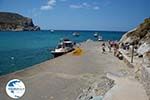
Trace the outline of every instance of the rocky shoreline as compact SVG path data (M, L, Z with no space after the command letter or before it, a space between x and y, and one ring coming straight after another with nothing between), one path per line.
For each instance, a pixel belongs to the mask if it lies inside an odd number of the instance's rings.
M128 50L124 50L124 48L122 48L120 49L124 56L125 54L126 58L125 56L127 63L128 61L128 64L134 68L136 73L135 72L135 77L142 83L145 88L147 94L150 100L150 79L149 81L150 77L150 18L146 18L143 23L142 23L134 29L128 32L121 38L120 43L120 44L124 43L122 44L128 45L129 43L129 48ZM133 53L133 62L131 62L132 53L132 49L134 46Z
M40 27L33 24L33 22L31 18L25 17L19 14L15 13L4 12L0 12L0 31L39 31L40 29Z

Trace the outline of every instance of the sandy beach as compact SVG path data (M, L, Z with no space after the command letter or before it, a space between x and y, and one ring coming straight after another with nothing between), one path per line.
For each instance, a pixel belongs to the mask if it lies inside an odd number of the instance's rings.
M113 53L108 52L108 50L105 51L107 51L104 55L101 50L101 42L87 41L83 43L81 43L80 47L83 51L83 53L79 56L74 55L71 53L69 53L60 57L35 65L27 69L6 75L0 77L0 100L11 100L7 95L5 91L5 86L7 82L11 79L17 78L23 81L25 85L26 89L26 91L24 95L20 100L95 100L94 98L89 96L104 96L105 93L107 94L104 100L108 100L109 96L110 96L111 92L110 90L108 95L106 92L112 88L113 89L112 91L116 91L113 86L118 83L120 84L122 81L119 81L115 78L110 78L109 80L110 74L108 78L108 73L115 74L115 76L122 77L128 77L132 79L133 73L133 69L128 67L123 61L124 60L120 60L114 56L113 57ZM145 98L141 100L147 100L146 94L143 89L142 93L138 92L140 97L140 93L141 93L143 98ZM138 88L139 86L141 91L143 88L139 83L137 86ZM138 99L131 98L131 100L140 100L140 98ZM96 92L91 92L94 90L92 89L97 89ZM136 89L133 89L133 92L136 92ZM123 81L123 83L124 83L129 81ZM113 99L109 99L110 100L116 100L112 98ZM117 81L117 82L112 81L114 80ZM130 87L131 85L126 85ZM108 85L104 84L108 83Z

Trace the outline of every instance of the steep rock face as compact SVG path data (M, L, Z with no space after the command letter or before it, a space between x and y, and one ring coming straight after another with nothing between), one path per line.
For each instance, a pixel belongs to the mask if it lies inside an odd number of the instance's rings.
M146 18L148 19L145 19L143 23L141 24L136 28L128 32L121 38L120 43L136 43L137 47L137 52L139 55L143 55L143 59L141 59L142 61L142 65L139 66L141 66L140 70L139 74L140 72L140 79L143 84L143 85L145 88L147 94L149 98L149 100L150 100L150 18ZM138 63L137 61L136 63Z
M40 29L39 27L34 25L32 19L27 17L25 17L21 15L15 13L1 12L0 13L0 31L33 31L40 30Z
M141 24L136 28L128 32L121 38L120 42L123 43L130 42L128 43L133 43L133 42L139 45L137 52L140 54L143 54L149 51L150 51L150 18L146 18L148 19L145 19L143 23Z

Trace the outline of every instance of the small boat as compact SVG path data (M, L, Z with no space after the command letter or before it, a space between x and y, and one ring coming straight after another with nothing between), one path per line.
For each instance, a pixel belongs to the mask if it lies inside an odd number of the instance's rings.
M102 41L102 39L103 41L102 36L99 35L97 39L98 41Z
M94 37L98 37L98 33L94 33Z
M51 28L50 32L54 32L53 28L52 30Z
M60 40L60 43L58 44L59 45L55 48L56 49L51 51L51 53L55 56L53 57L57 57L69 52L73 51L74 49L74 42L68 39L64 39Z
M76 36L80 36L80 34L81 33L75 32L71 35Z

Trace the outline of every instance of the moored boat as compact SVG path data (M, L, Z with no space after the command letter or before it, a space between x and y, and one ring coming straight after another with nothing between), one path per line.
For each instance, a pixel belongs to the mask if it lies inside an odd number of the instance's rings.
M99 35L97 39L99 41L103 41L103 40L102 36Z
M51 53L55 56L53 57L57 57L69 52L73 51L74 49L74 42L68 39L62 39L58 45L55 49L56 50L52 50Z
M71 35L76 36L80 36L80 33L79 32L75 32Z
M54 32L53 28L52 30L51 28L50 32Z
M94 33L94 37L98 37L98 33L96 33L98 32Z

